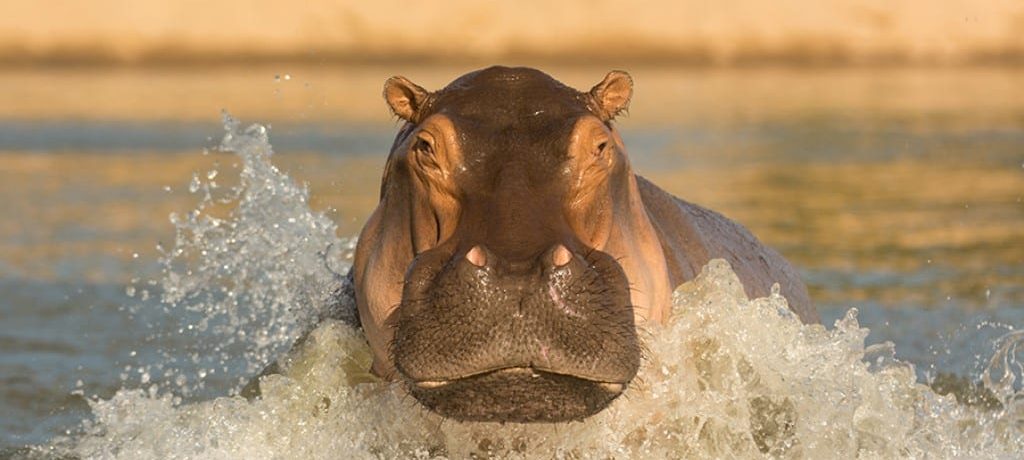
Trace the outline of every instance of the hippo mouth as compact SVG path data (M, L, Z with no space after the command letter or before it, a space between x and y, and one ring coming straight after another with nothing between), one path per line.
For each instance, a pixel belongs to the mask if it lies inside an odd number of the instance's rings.
M426 254L410 268L402 305L396 310L395 335L391 348L398 375L406 382L412 396L430 410L453 420L503 422L563 422L583 419L604 409L623 392L639 368L640 352L627 283L620 267L609 257L595 250L583 255L558 245L517 270L484 247L438 255Z
M445 417L463 421L502 422L545 422L549 423L581 420L603 410L626 389L626 383L596 381L581 377L540 370L529 367L510 367L448 380L435 380L410 382L410 393L427 408Z

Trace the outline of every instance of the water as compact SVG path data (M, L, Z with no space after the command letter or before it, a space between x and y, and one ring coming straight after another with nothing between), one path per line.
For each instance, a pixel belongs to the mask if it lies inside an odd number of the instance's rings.
M866 329L860 328L853 309L829 331L819 325L803 326L778 294L751 302L727 262L714 260L697 279L675 291L673 319L667 327L646 330L647 357L634 392L595 418L559 427L444 422L409 401L398 386L377 382L366 374L370 354L357 329L333 320L317 327L310 341L293 355L284 375L263 380L263 398L252 403L238 396L188 403L177 397L206 382L190 382L178 371L170 388L152 383L147 389L121 389L111 399L90 399L93 420L72 436L55 439L44 451L89 458L336 458L339 452L350 458L466 458L473 455L508 457L640 458L757 456L763 453L785 457L1011 457L1024 442L1024 397L1015 386L1024 337L1019 332L1001 337L999 350L983 374L999 405L997 409L959 405L953 396L941 397L917 382L911 365L896 360L890 343L865 348ZM332 303L328 295L341 280L325 263L325 251L338 243L332 222L307 208L307 194L271 165L265 127L255 125L243 131L228 117L224 147L238 152L242 160L241 184L216 199L215 173L193 179L189 191L202 197L187 219L171 217L178 230L175 246L164 254L163 304L180 318L199 313L178 335L196 323L201 333L222 318L225 327L195 337L215 338L206 353L192 355L202 380L217 366L242 360L244 375L251 375L296 339L296 333ZM225 218L207 217L207 208L217 201L236 205ZM152 372L181 353L167 353L159 364L142 367L141 386L149 385Z
M1011 457L1021 447L1020 360L1024 210L1021 204L1024 103L1013 90L965 103L958 94L917 101L924 114L913 118L880 101L877 113L850 109L843 94L766 116L763 100L744 113L723 116L721 107L741 103L712 89L733 76L663 73L651 83L654 91L699 86L699 96L671 96L678 104L717 94L715 107L693 104L689 115L657 121L637 114L623 123L636 167L672 192L720 210L744 223L802 268L829 327L801 326L778 312L781 298L750 301L737 294L729 270L717 266L679 294L674 322L665 329L646 331L649 352L640 383L609 410L586 422L553 427L456 424L426 414L406 396L366 375L366 347L347 325L332 323L320 327L285 375L265 383L266 398L253 404L232 396L246 379L284 351L332 302L354 235L373 204L389 129L363 129L374 123L359 119L333 126L301 117L276 121L269 131L280 154L271 156L265 128L228 124L232 153L201 149L218 145L214 122L182 121L15 121L0 123L2 133L23 133L20 123L57 136L52 143L37 135L4 138L3 197L18 218L2 220L0 367L0 446L42 445L36 452L124 458L223 457L414 456L628 456L747 457L765 451L784 457L863 456ZM919 81L906 75L791 77L754 73L743 78L781 80L779 91L793 93L793 86L880 86L877 92L913 93ZM972 405L962 405L923 386L941 373L955 375L962 398L979 380L986 386ZM940 76L926 81L974 81L998 92L1000 75Z

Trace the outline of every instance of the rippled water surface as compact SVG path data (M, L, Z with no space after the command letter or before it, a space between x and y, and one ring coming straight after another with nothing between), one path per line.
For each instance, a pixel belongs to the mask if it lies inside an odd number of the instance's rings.
M0 73L0 147L0 192L6 211L0 221L0 451L12 455L25 445L46 445L86 456L159 457L162 449L182 448L182 455L246 457L246 452L273 452L298 458L317 456L295 442L329 436L355 455L464 455L481 450L506 455L635 455L667 452L690 456L751 455L766 449L797 456L860 445L871 455L997 454L1020 440L1020 408L1010 403L1020 383L998 378L1020 372L1014 331L1024 326L1024 112L1023 72L1014 69L834 70L703 70L630 69L638 86L630 116L620 123L635 168L671 192L737 219L801 268L829 329L854 306L860 313L830 333L804 327L805 340L784 341L785 319L774 326L713 315L703 330L678 302L679 321L651 346L667 353L655 361L680 372L681 377L653 377L614 407L616 416L563 427L564 433L529 444L531 429L508 428L501 439L486 439L473 426L439 423L365 378L359 341L341 325L323 329L324 343L306 375L292 372L260 406L226 398L261 367L288 349L294 336L325 308L351 241L375 203L381 169L395 126L379 98L380 84L394 72L435 88L466 69L381 67L226 69L203 73L173 70L22 70ZM230 144L250 156L208 149L222 143L220 109L267 124L275 155L257 156L263 134L236 129L254 145ZM950 382L966 395L1001 352L1009 365L964 408L912 383ZM795 431L788 435L751 428L763 411L796 414ZM807 360L786 364L749 346L746 336L804 351ZM848 422L847 437L808 426L814 402L829 405L830 423ZM548 69L557 77L582 89L599 80L606 69ZM875 438L900 425L933 430L950 452L907 432L885 443ZM291 441L265 441L276 425L307 423L320 427L287 432ZM811 360L837 347L849 347L853 362ZM775 378L808 374L805 392L773 383ZM661 439L659 433L631 434L639 425L657 426L689 447ZM309 418L321 394L334 401L325 418ZM947 428L970 418L984 433L954 433ZM746 404L732 412L715 413L715 397ZM861 339L869 345L892 341L901 364L893 364L882 344L865 352ZM733 299L721 308L742 315L759 310L741 307L747 299ZM275 407L288 417L254 422ZM652 422L650 407L676 407ZM876 401L866 392L873 387L893 390ZM289 393L305 403L283 410ZM859 374L864 357L881 365ZM771 364L746 370L744 359ZM702 384L685 375L704 375Z

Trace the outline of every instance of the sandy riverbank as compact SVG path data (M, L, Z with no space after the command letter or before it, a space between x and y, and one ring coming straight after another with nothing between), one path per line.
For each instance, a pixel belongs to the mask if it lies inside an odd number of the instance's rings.
M1024 62L1024 2L1009 0L837 0L826 2L810 0L732 0L710 3L700 0L646 1L629 4L600 0L493 2L458 0L443 3L382 0L371 2L314 0L292 3L259 0L230 0L215 2L158 0L142 2L127 0L39 0L7 5L0 19L0 64L107 63L189 63L279 61L336 62L413 60L422 61L489 61L515 58L565 62L620 61L705 65L786 64L954 64Z

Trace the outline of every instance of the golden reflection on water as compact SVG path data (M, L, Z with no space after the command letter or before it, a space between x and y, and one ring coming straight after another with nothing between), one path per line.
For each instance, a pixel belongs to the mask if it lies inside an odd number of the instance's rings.
M902 160L882 163L850 164L765 165L754 168L739 168L708 174L677 172L651 174L651 178L678 196L722 210L753 227L762 229L759 233L763 238L789 246L804 244L822 247L887 247L915 250L938 246L956 249L980 244L1009 243L1024 235L1020 199L1024 191L1024 174L1016 170L953 164L932 164ZM1009 255L1021 251L1024 247L1010 247Z
M29 154L8 152L0 154L0 199L7 203L6 217L0 220L0 260L21 277L52 280L62 278L61 263L69 259L87 263L109 260L127 265L137 252L143 260L154 260L158 255L155 249L156 242L171 243L174 236L169 216L173 211L182 214L193 208L197 198L186 191L193 173L204 174L212 169L219 169L218 181L226 188L238 182L237 165L233 156L226 153L203 155L198 151L189 153L118 154L91 153ZM338 225L340 236L355 235L376 202L382 159L328 157L306 153L290 153L274 157L278 166L309 185L311 206L315 209L329 212ZM107 279L112 273L97 269L83 271L90 282L124 281Z

